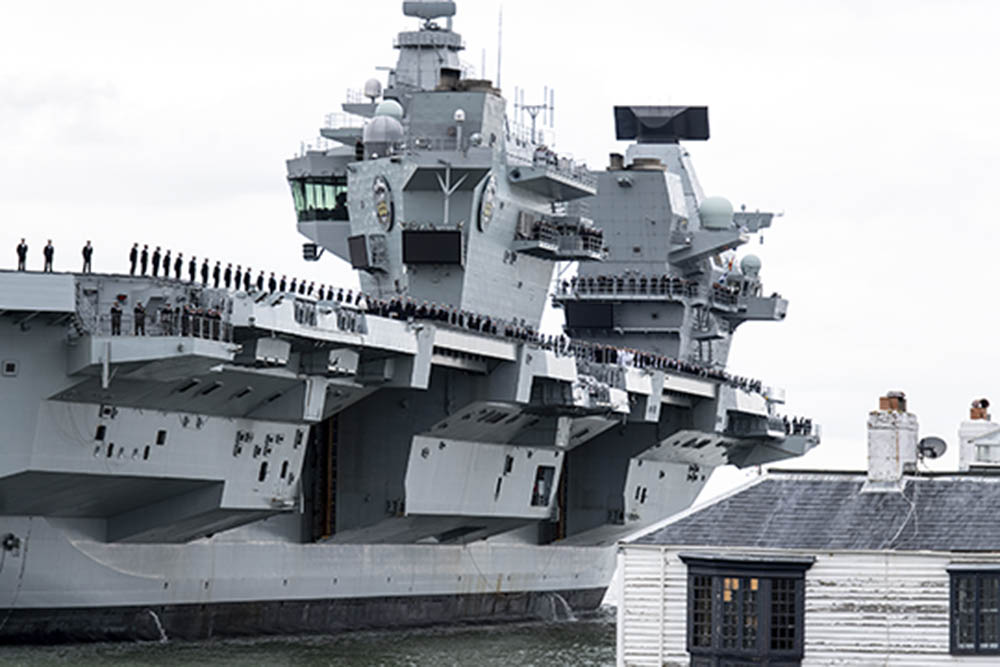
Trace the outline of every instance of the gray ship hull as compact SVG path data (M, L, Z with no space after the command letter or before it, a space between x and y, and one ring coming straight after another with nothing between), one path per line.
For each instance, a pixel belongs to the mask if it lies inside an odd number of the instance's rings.
M3 523L27 536L17 552L8 552L0 572L0 591L7 597L0 620L0 643L46 643L63 641L189 639L227 636L337 632L356 629L410 627L444 623L497 622L559 616L567 605L575 611L595 609L600 603L615 566L612 547L543 547L520 544L480 543L465 546L294 544L260 538L250 541L203 540L185 546L104 544L74 536L73 526L40 518L3 517Z

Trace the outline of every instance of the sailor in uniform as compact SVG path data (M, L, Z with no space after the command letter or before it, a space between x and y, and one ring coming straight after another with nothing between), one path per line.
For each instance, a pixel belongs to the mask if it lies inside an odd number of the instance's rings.
M44 262L43 272L52 272L53 268L54 248L50 238L43 250Z
M18 271L24 271L26 267L26 260L28 252L28 245L23 237L17 247L18 267Z
M93 248L90 241L88 240L82 250L83 263L82 270L83 273L91 273L91 267Z

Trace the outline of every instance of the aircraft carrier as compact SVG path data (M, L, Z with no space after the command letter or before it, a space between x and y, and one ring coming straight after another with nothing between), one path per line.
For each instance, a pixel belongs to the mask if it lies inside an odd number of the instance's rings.
M288 161L288 176L306 260L331 252L359 273L361 290L321 290L143 275L0 271L0 642L24 642L312 632L529 617L598 607L613 574L615 540L689 506L718 465L745 467L801 455L820 441L812 421L782 417L783 391L725 371L732 335L746 321L782 321L788 302L762 288L759 259L735 251L773 221L772 213L735 211L724 198L704 196L682 141L709 138L707 108L619 106L613 110L617 139L634 142L600 171L575 163L545 142L553 104L511 107L493 82L464 74L452 2L403 2L404 14L417 24L396 36L397 65L342 106L356 121L320 131L336 147L306 151ZM541 315L550 302L565 313L564 336L539 333ZM542 108L543 127L518 122Z

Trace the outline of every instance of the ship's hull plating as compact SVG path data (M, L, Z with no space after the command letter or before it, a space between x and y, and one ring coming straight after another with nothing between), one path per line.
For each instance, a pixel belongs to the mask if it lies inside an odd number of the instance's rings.
M355 629L409 627L445 623L508 621L561 616L566 604L576 612L598 607L614 568L613 547L542 546L486 542L463 546L398 545L293 544L263 537L249 540L203 540L188 545L106 544L79 535L83 526L35 517L5 517L4 524L20 527L26 537L15 551L7 551L0 572L0 642L8 643L172 638L195 639L223 636L336 632Z

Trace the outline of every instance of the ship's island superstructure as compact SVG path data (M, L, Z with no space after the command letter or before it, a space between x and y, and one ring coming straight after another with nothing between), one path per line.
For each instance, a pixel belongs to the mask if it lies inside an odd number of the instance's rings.
M366 119L365 126L323 128L337 148L306 151L288 162L289 180L308 259L329 250L359 271L362 293L308 295L272 289L228 289L169 279L103 274L0 273L0 396L7 418L0 458L0 641L318 631L535 615L559 597L578 610L597 607L612 576L614 541L690 505L717 465L751 466L802 454L818 442L818 426L780 416L783 392L724 372L731 335L746 320L782 320L788 303L763 293L755 256L734 265L731 251L773 220L770 213L735 212L722 198L704 197L681 140L708 139L708 110L702 107L616 107L616 136L636 142L604 171L589 171L514 126L505 99L490 81L464 78L458 56L463 41L451 28L454 2L404 2L404 12L421 20L419 29L398 34L399 59L385 86L374 80L343 111ZM549 298L565 312L565 337L538 333ZM129 305L145 306L145 335L136 335ZM575 277L555 277L559 262L579 262Z

